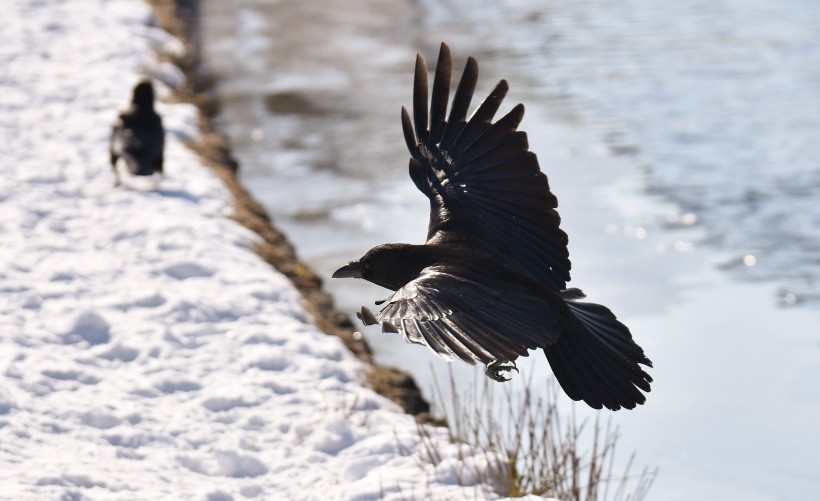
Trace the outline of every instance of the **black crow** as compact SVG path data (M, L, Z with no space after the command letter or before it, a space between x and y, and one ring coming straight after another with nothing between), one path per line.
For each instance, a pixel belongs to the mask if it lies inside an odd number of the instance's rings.
M119 185L120 181L117 165L118 158L124 159L128 170L132 175L143 176L149 176L155 173L163 174L164 131L161 118L154 109L154 88L150 81L145 80L140 82L135 86L130 107L119 113L118 118L113 126L110 141L110 160L115 176L115 185Z
M630 409L644 402L652 379L639 365L653 366L627 328L604 306L578 301L586 296L578 289L565 287L571 276L566 233L561 230L556 198L550 191L546 175L541 172L535 154L529 151L526 133L516 130L525 112L521 103L493 124L492 119L509 87L502 79L468 120L467 111L476 85L478 70L476 61L469 57L447 118L452 58L448 46L442 43L434 80L429 116L427 67L420 54L416 59L412 121L405 107L401 110L404 136L411 154L409 174L415 184L430 200L431 210L426 244L387 244L376 246L359 259L339 268L332 277L359 277L396 292L378 304L386 304L377 315L364 307L358 315L365 325L381 324L384 331L401 333L408 342L425 345L444 359L486 364L485 374L496 381L507 381L502 371L516 370L514 361L532 349L542 348L562 388L573 400L583 400L593 408Z

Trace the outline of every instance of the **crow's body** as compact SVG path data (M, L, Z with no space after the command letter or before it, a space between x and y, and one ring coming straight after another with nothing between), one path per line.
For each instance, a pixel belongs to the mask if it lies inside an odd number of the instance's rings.
M516 130L525 110L520 104L493 124L492 119L507 91L507 83L502 80L467 121L466 115L477 81L477 63L470 57L454 97L450 115L445 119L449 95L451 60L448 47L442 43L428 116L427 69L421 56L417 59L414 92L414 121L403 108L402 123L411 158L410 175L417 187L430 199L431 209L427 241L424 245L387 244L374 247L360 259L337 270L333 277L360 277L394 291L376 315L364 307L359 315L365 324L381 324L384 331L401 333L407 341L425 345L444 359L486 364L487 376L503 382L502 372L515 369L514 361L532 349L542 348L562 388L573 400L583 400L594 408L632 408L646 401L642 391L649 391L652 379L638 364L652 366L625 326L605 306L577 301L585 296L579 289L566 289L570 268L566 234L561 230L556 199L527 144L526 134Z
M163 174L164 130L161 118L154 109L154 92L152 84L148 81L142 81L135 86L131 106L119 114L117 120L113 126L110 141L110 160L115 176L115 184L120 184L119 175L117 171L117 163L120 158L124 160L130 174L138 176L149 176L155 173Z

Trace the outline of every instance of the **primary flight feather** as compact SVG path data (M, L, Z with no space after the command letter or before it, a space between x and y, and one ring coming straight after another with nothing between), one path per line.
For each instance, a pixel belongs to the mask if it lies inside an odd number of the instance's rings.
M380 324L385 332L400 332L408 342L425 345L444 359L485 364L487 376L498 381L506 380L502 372L515 369L515 360L534 349L543 349L561 387L573 400L582 400L594 408L632 408L644 402L652 379L640 366L652 366L625 326L604 306L578 301L585 297L579 289L567 289L570 272L566 233L561 229L556 200L534 154L528 150L527 135L517 129L525 110L520 103L496 122L492 121L509 87L502 79L468 119L467 114L477 82L478 65L469 57L447 116L452 65L449 47L442 43L434 78L428 113L428 76L423 57L416 59L412 116L402 107L402 127L410 154L409 174L417 188L431 200L429 225L426 244L382 244L335 272L333 278L359 277L394 291L377 314L364 307L358 315L366 325Z

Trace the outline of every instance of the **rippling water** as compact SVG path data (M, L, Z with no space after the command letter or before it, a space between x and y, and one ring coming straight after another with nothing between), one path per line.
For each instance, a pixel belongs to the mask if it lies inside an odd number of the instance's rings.
M628 0L618 1L547 2L543 15L531 15L534 30L516 31L511 41L533 71L550 76L554 86L574 96L587 120L602 126L612 147L630 155L647 172L646 189L675 201L686 211L696 215L707 230L706 243L731 252L736 258L725 265L742 264L742 255L755 255L757 265L743 272L776 281L794 293L797 299L814 297L820 267L820 140L820 3L809 0L766 1L744 0L660 2Z
M820 316L815 312L820 260L820 159L820 3L811 0L597 1L452 0L447 2L205 0L206 57L219 82L223 121L241 161L244 179L307 258L324 276L377 243L424 240L428 203L406 176L407 157L398 120L399 107L410 103L413 60L417 51L434 61L439 41L449 41L459 67L468 54L478 58L482 74L478 92L486 92L502 76L510 81L509 105L523 101L529 110L522 125L559 200L573 263L573 285L584 288L592 300L607 304L626 322L655 363L656 385L643 409L613 415L622 432L621 449L638 451L639 460L662 467L651 499L813 499L820 490L820 432ZM442 375L441 362L396 337L365 332L380 361L410 369L425 389L432 385L431 363ZM327 281L340 306L352 312L385 292L358 280ZM519 364L523 373L549 373L540 353ZM482 375L455 364L456 376L462 383ZM782 307L806 300L804 308Z

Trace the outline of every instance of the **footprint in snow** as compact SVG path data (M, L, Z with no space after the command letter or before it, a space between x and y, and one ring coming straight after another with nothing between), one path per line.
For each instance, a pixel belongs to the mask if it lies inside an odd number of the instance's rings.
M122 421L120 418L106 412L101 412L89 411L81 414L80 416L80 420L84 425L99 429L107 430L119 425Z
M206 495L206 501L234 501L234 498L230 494L223 491L217 490Z
M63 339L66 344L71 344L85 342L91 345L97 345L107 343L110 339L110 325L102 316L95 312L91 311L85 311L77 315L71 328L64 334Z
M176 279L181 280L197 277L209 277L213 275L214 271L208 268L193 262L181 262L164 268L164 273Z
M91 385L99 383L101 379L95 375L84 372L84 371L71 368L63 368L55 367L53 368L45 369L41 371L42 375L57 381L76 381L83 384Z
M116 344L105 351L99 353L98 357L111 361L118 360L124 362L132 362L139 356L140 352L138 349L133 348L120 344Z
M256 403L246 401L241 397L218 397L209 398L203 401L202 405L207 409L214 412L224 412L239 407L250 407L256 405Z
M291 365L291 361L283 356L275 356L273 357L261 358L250 363L249 366L255 368L265 371L282 371Z
M0 387L0 416L8 414L16 407L16 405L11 395Z
M133 303L136 306L140 307L151 308L158 307L166 303L166 298L162 294L158 293L153 294L136 299Z
M181 456L176 459L180 465L194 472L210 476L220 476L234 478L250 478L260 476L268 473L269 469L263 462L253 456L245 454L240 454L234 451L215 451L212 455L203 457L187 456Z
M157 389L158 389L165 394L170 394L178 392L189 392L201 390L202 385L196 382L182 379L169 379L156 384Z

